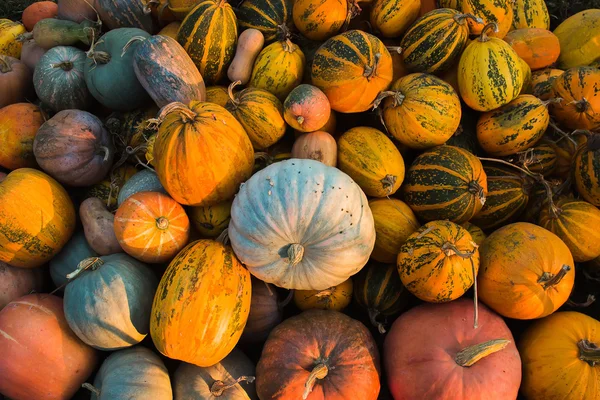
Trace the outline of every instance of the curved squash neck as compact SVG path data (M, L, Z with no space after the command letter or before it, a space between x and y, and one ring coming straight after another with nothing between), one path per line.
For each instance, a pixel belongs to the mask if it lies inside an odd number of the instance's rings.
M505 339L496 339L475 345L470 346L463 349L457 353L454 360L459 365L463 367L471 367L480 360L492 354L502 350L511 342Z

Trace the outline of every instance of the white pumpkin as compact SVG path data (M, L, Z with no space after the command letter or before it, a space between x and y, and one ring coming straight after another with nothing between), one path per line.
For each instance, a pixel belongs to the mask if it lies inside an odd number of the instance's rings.
M293 159L273 164L252 176L241 188L233 203L229 228L229 235L234 252L254 276L264 281L287 289L322 290L339 284L359 271L367 262L374 246L375 237L374 220L365 195L358 185L346 174L337 169L309 159Z

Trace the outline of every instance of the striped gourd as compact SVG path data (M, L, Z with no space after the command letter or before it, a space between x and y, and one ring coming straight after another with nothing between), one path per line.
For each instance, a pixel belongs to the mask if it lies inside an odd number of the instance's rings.
M576 262L586 262L594 259L600 255L600 231L597 226L600 226L600 210L588 202L566 197L561 197L553 202L553 205L547 205L542 208L539 218L539 225L547 229L560 237L570 250L573 257Z
M359 30L352 30L330 38L317 51L313 59L311 73L312 83L323 91L328 97L332 110L344 113L353 113L366 111L371 107L379 92L386 89L391 82L393 74L392 59L386 47L377 37Z
M209 84L215 84L224 77L228 67L234 56L238 36L237 19L231 6L224 0L204 0L191 11L183 21L177 35L177 40L185 49L205 80Z
M461 97L468 106L478 111L491 111L508 103L518 96L523 85L523 73L518 55L507 43L500 39L487 36L487 31L494 27L491 23L482 32L479 38L471 42L460 57L458 69L458 81Z
M370 257L378 262L391 263L395 262L399 248L405 242L407 238L419 228L420 224L410 207L400 200L396 199L374 199L368 202L374 219L376 235L375 246Z
M388 96L383 102L382 111L383 120L388 131L396 139L406 146L413 149L423 149L443 144L451 137L459 126L461 118L461 105L459 97L453 88L441 79L435 76L423 73L415 73L406 76L393 83L389 91L383 92L378 99Z
M402 284L395 265L393 264L382 264L374 262L369 262L354 278L354 299L361 307L367 310L371 323L378 328L380 333L385 333L385 317L389 317L399 313L408 305L410 294Z
M206 101L217 104L223 107L225 107L228 101L229 101L228 88L224 86L210 86L206 88Z
M411 26L404 36L400 44L403 59L407 68L412 71L434 73L449 69L452 65L456 64L468 41L469 35L469 27L466 20L472 17L449 8L444 8L431 11L420 18Z
M295 0L292 12L293 21L298 30L306 37L311 40L318 41L324 41L337 33L343 27L348 15L348 8L349 4L348 0Z
M552 88L552 97L563 99L559 102L555 102L550 105L550 110L552 115L562 126L572 129L577 129L594 130L600 128L600 69L592 67L576 67L568 70L554 80Z
M520 95L509 103L495 110L482 114L478 120L477 129L477 137L481 146L490 156L506 156L515 154L534 146L542 137L548 126L550 117L546 106L542 101L531 95Z
M368 127L355 127L345 132L338 140L338 148L337 167L352 178L368 196L379 197L385 197L394 194L400 187L404 179L405 171L404 162L401 154L392 141L383 133L376 129Z
M547 143L542 143L538 145L517 154L517 160L521 166L525 167L535 173L540 173L545 176L549 176L556 170L557 164L557 153L554 147Z
M483 242L486 238L487 236L480 227L477 226L470 222L466 222L460 225L467 230L470 233L473 240L478 246L481 246Z
M418 217L427 221L447 219L457 223L461 223L469 220L482 209L487 193L487 178L479 159L464 149L457 147L444 145L425 152L415 159L407 173L404 188L404 199Z
M397 267L403 285L414 295L425 302L441 303L451 301L460 297L473 285L479 266L479 251L469 232L461 226L449 221L432 221L422 226L417 232L413 233L401 247L397 261Z
M533 28L550 29L550 20L549 13L544 0L513 0L512 5L514 16L513 15L512 29Z
M150 11L147 7L147 0L96 0L95 5L98 9L98 13L103 23L110 31L119 28L130 27L142 29L153 34L155 26ZM91 7L90 1L88 4Z
M520 65L523 73L523 84L521 90L519 94L521 95L528 94L532 94L532 71L530 67L524 59L519 58Z
M511 28L513 20L513 13L512 0L462 0L462 13L471 14L482 19L478 21L469 18L468 22L471 34L480 34L486 25L491 23L495 23L497 28L488 35L502 39L508 33Z
M479 213L472 218L471 222L476 225L485 230L497 227L511 222L521 214L527 205L531 188L531 183L528 179L521 176L518 171L505 167L491 166L485 165L484 170L487 176L488 190L485 204Z
M257 29L263 33L265 42L270 42L276 40L278 34L285 26L289 25L292 19L292 0L245 0L237 10L237 16L240 27L244 29L252 28Z
M462 0L436 0L436 4L438 9L449 8L449 9L458 10L458 11L462 10Z
M579 194L587 201L600 208L600 134L594 134L585 144L580 146L575 155L572 168L576 188Z
M421 4L421 0L374 0L370 15L370 21L371 25L380 36L392 38L400 37L412 23L416 20L419 15Z
M532 80L531 84L532 88L532 94L536 97L543 101L549 100L552 96L552 87L554 80L565 71L557 69L549 68L541 70L532 72Z
M304 71L305 62L305 56L299 47L288 39L281 41L277 41L265 47L259 54L254 64L250 81L248 87L254 87L266 90L275 95L280 101L284 101L290 91L301 83Z
M226 229L229 223L232 200L228 200L211 206L197 207L190 207L189 212L190 219L192 223L196 228L201 237L206 238L216 238Z

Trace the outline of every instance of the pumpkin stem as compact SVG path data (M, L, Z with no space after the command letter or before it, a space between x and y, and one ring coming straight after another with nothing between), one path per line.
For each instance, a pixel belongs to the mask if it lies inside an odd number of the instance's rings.
M99 257L91 257L83 260L79 263L76 270L66 275L66 277L69 281L75 278L84 271L90 268L93 270L95 270L104 264L104 261Z
M393 53L402 54L403 48L399 46L386 46L386 49L391 53Z
M361 7L359 5L357 0L347 0L347 13L346 18L342 27L341 30L343 32L347 31L349 25L351 20L360 14L362 11Z
M122 52L121 57L123 57L127 51L134 43L138 41L142 41L146 40L146 38L142 36L134 36L127 42L123 48Z
M304 255L304 247L300 244L296 243L292 243L288 248L287 253L289 259L289 263L291 267L293 267L297 265L297 264L301 262Z
M383 189L386 191L388 195L392 194L395 184L397 180L397 176L393 175L387 174L384 178L379 181L383 184L382 185Z
M377 327L378 330L380 334L382 334L386 333L386 330L383 323L377 321L377 318L380 314L381 313L377 310L369 307L368 312L370 321L373 326Z
M278 25L276 29L279 36L279 40L283 42L286 42L291 36L290 30L286 24L280 24L282 25Z
M273 157L271 157L268 153L264 152L256 152L254 155L255 162L256 161L263 161L268 165L272 164L274 162Z
M485 205L486 198L484 190L477 180L472 180L474 181L469 182L468 189L469 192L476 195L483 206L484 203Z
M188 123L194 120L197 116L197 114L187 106L180 102L172 102L162 108L157 118L160 125L165 118L169 114L173 112L178 112L181 118L182 123Z
M255 380L255 376L241 376L230 384L226 384L222 381L217 381L213 383L210 389L211 394L216 397L222 396L226 390L231 388L243 381L248 382L246 383L251 383Z
M286 40L282 42L283 50L287 52L292 53L295 51L296 51L297 47L288 37Z
M453 17L454 21L463 26L467 19L471 19L477 23L479 24L483 24L484 22L481 18L469 13L464 13L466 14L457 14Z
M33 32L28 32L21 34L18 37L17 35L16 41L23 43L29 40L34 39L33 34Z
M288 305L292 300L294 296L295 290L290 290L288 294L284 300L278 303L278 307L281 309L282 309ZM270 291L271 290L269 286L267 285Z
M234 108L237 108L240 102L235 96L233 92L233 90L234 88L242 83L240 80L236 80L235 82L231 83L228 87L228 95L233 104Z
M110 156L110 150L108 147L104 146L98 146L97 150L97 154L99 154L104 153L103 162L109 161L108 160Z
M314 294L315 297L320 298L330 296L334 293L335 293L336 287L337 286L333 286L318 292Z
M595 367L597 363L600 363L600 348L594 343L586 339L581 339L577 344L579 351L579 359L585 361L590 365Z
M483 358L504 349L511 341L504 339L497 339L466 347L458 352L455 357L455 362L462 367L470 367Z
M471 262L473 280L474 296L474 323L473 325L474 329L478 329L478 292L477 275L473 259L471 257L470 260L470 264ZM475 245L473 242L472 243Z
M484 26L478 39L481 42L486 42L490 40L488 36L487 37L487 33L492 27L494 32L498 33L499 29L499 28L496 22L491 22Z
M547 107L548 105L553 104L559 103L563 101L563 99L559 97L555 98L551 98L547 100L543 101L542 102L543 105Z
M53 68L60 68L66 72L67 72L73 69L74 65L71 61L63 61L59 63L51 64L52 69Z
M224 245L227 245L229 242L228 228L227 228L223 230L223 232L214 240Z
M305 384L305 389L302 398L306 400L309 395L312 391L316 383L317 379L324 379L327 375L329 371L327 365L321 362L314 367L311 372Z
M0 72L3 73L7 73L12 71L12 68L8 61L4 56L0 56Z
M585 97L580 100L576 102L575 103L575 107L578 113L583 113L587 111L588 111L591 106L588 100Z
M303 116L299 116L296 118L296 122L297 121L299 125L302 125L304 121L305 120Z
M563 278L571 269L571 267L565 264L558 273L554 275L548 272L544 272L540 278L538 279L537 283L541 284L545 291L546 290L558 284Z
M368 81L370 81L372 77L376 75L378 65L381 58L381 54L377 52L374 56L374 59L373 66L365 65L364 70L363 76L367 78Z
M99 398L101 393L101 391L90 383L83 383L81 386L86 389L92 392L95 396Z
M373 110L377 109L380 105L383 100L388 97L392 97L394 98L394 102L393 107L397 107L401 105L402 104L405 97L400 91L381 91L376 98L373 103Z
M578 303L574 301L569 298L566 303L570 306L576 308L584 308L588 307L593 304L596 300L595 296L591 294L588 294L587 299L586 301L582 303Z
M157 219L156 220L156 224L157 228L161 230L165 230L169 227L169 223L168 219L163 216L162 216Z
M442 246L441 248L447 256L457 255L462 258L471 258L477 249L478 247L475 243L474 248L474 249L470 251L464 252L460 251L453 243L449 242L445 242Z

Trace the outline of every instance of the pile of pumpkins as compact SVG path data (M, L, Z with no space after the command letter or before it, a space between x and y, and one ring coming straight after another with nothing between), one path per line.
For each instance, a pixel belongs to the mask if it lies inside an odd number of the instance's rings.
M0 19L0 335L0 394L14 400L87 398L108 400L131 399L363 399L600 399L600 311L594 301L600 287L600 10L590 9L569 17L552 32L544 0L244 0L238 5L222 0L60 0L36 2L24 11L21 23Z

